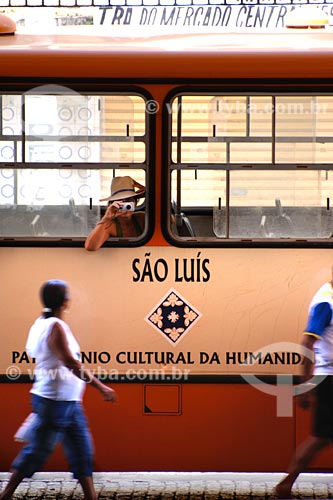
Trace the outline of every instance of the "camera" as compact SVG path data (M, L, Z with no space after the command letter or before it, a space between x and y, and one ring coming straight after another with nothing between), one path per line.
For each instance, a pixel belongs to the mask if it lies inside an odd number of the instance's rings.
M120 206L119 211L120 212L134 211L135 209L135 203L133 202L122 202L124 203Z

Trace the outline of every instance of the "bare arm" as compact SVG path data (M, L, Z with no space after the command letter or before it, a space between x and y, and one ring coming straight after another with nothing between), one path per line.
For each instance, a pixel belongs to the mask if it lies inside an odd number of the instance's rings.
M111 205L107 209L107 210L104 216L88 236L85 242L85 249L88 251L95 251L99 249L103 244L110 236L111 228L114 223L114 219L116 212L116 208Z
M102 383L88 370L84 366L80 361L74 358L69 348L65 332L60 324L56 322L53 327L48 340L49 346L60 361L76 376L80 379L88 383L89 383L101 393L106 401L111 401L115 402L117 399L115 391L111 388Z
M301 346L305 348L310 352L304 356L302 368L302 381L305 382L310 379L313 375L314 363L314 345L317 339L315 336L306 334L304 334Z
M301 344L303 348L307 349L303 357L302 372L301 382L306 384L307 381L313 376L314 364L314 345L317 339L312 335L304 334ZM312 397L312 387L310 387L310 390L302 394L298 398L298 402L299 406L305 409L309 408Z

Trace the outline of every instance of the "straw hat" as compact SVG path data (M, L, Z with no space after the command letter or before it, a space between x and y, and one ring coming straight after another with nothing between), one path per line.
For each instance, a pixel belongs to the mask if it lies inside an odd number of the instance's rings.
M109 197L101 199L100 201L115 201L124 199L128 198L137 197L143 196L145 192L145 187L140 184L134 180L129 176L123 176L121 177L113 177L111 184L111 194Z

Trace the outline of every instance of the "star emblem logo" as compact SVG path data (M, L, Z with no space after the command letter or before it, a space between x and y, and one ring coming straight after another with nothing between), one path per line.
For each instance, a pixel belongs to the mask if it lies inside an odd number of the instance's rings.
M163 299L153 309L146 317L145 320L165 337L175 346L193 326L201 316L201 313L176 291L174 289L170 289Z

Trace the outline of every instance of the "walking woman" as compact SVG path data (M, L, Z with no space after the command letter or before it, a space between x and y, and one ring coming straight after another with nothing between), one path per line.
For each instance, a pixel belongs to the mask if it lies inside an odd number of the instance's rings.
M37 319L30 330L26 347L29 355L36 359L35 381L31 390L32 396L32 407L36 417L28 443L23 447L13 463L11 469L13 473L6 487L0 496L0 500L9 500L23 479L31 476L40 469L53 450L58 442L62 442L71 472L80 483L86 500L97 500L92 477L93 448L91 436L82 406L82 397L86 382L98 390L106 401L116 402L116 394L113 389L103 384L84 367L80 360L80 348L67 323L63 320L64 314L69 305L69 289L65 282L58 280L50 280L41 287L40 297L44 306L42 316Z

